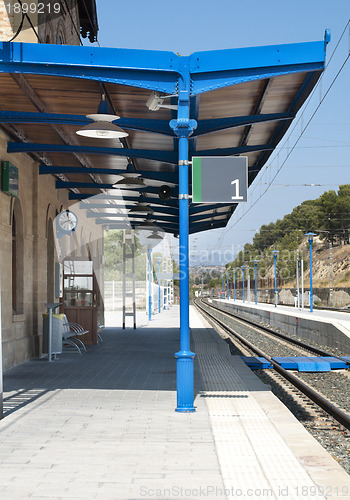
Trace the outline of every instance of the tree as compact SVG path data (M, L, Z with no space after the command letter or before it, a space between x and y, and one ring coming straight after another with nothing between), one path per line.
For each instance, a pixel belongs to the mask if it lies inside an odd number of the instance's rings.
M105 256L105 279L110 281L115 280L119 281L122 280L123 274L123 230L111 230L105 234L105 244L104 248ZM136 280L145 280L145 251L139 242L135 234L135 274ZM128 267L129 263L127 263Z

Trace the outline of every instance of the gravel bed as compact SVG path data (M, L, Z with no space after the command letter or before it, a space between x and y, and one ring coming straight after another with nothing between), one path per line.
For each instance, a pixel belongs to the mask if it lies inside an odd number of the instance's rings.
M253 372L266 384L270 386L272 391L285 405L310 433L346 471L350 475L350 432L313 403L307 407L295 400L288 390L289 383L284 383L283 387L271 378L268 370L258 370Z
M225 315L223 318L222 314L218 311L210 309L210 313L215 317L223 322L237 333L253 344L271 357L276 356L298 356L302 355L301 349L296 346L292 346L281 340L270 336L263 333L259 333L250 326L242 324L241 322ZM281 343L283 343L282 347L283 351L281 349Z

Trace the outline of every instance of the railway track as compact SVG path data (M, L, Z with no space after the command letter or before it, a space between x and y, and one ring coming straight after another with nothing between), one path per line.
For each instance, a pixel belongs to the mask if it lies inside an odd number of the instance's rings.
M251 352L268 360L279 375L289 382L328 414L347 429L350 430L350 416L309 385L307 384L297 376L282 367L272 359L270 355L262 350L242 335L236 332L235 329L227 325L228 318L246 325L262 334L272 336L276 340L277 338L284 348L288 345L292 344L294 349L301 350L310 355L310 352L322 356L329 356L338 357L333 354L295 339L291 339L285 335L241 317L224 311L213 305L196 299L195 305L201 312L215 324L218 325L233 342L238 342ZM217 317L218 314L222 315L223 319ZM279 353L278 355L287 355ZM216 316L212 313L215 312Z

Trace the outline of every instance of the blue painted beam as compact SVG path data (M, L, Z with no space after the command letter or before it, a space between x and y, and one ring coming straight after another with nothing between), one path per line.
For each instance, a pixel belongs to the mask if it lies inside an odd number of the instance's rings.
M235 208L237 204L222 203L218 204L198 205L197 204L193 205L191 205L189 209L190 215L192 215L203 212L215 210L219 208L229 207L229 208L233 209Z
M45 75L76 78L131 86L173 94L176 90L181 63L179 56L172 52L92 47L86 47L63 45L54 45L7 42L0 42L0 73L15 73Z
M99 168L77 167L69 167L51 166L39 165L39 175L60 174L67 174L71 173L78 174L97 174L120 175L126 172L126 169L117 169ZM175 172L166 172L148 171L135 170L135 172L142 175L142 178L147 179L161 181L165 183L169 183L177 184L178 180L177 176Z
M294 98L288 110L288 112L292 113L296 115L298 111L309 95L311 91L315 86L320 75L319 73L309 73L306 77L298 92ZM253 168L249 169L248 173L249 185L253 182L259 171L264 165L268 159L271 155L273 151L265 151L260 155ZM274 135L271 140L271 143L275 146L278 144L287 131L290 125L290 122L281 122L277 128Z
M226 221L228 219L226 218L232 214L229 212L227 213L214 213L208 214L190 215L190 222L205 221L205 219L218 220L225 220L223 219L218 219L219 217L224 218L224 216Z
M192 81L192 94L199 94L208 91L254 80L271 78L287 74L305 72L320 72L324 69L326 44L329 40L328 36L324 41L303 43L233 49L197 52L189 56L190 69Z
M154 224L159 227L164 228L171 228L176 230L177 229L178 231L179 226L178 222L162 221L155 220ZM118 224L118 221L110 220L111 219L106 219L100 218L102 219L95 219L95 224L99 225L103 225ZM139 218L140 220L138 221L126 218L128 225L129 223L132 227L136 227L139 225L143 222L144 218L140 217ZM145 229L147 228L143 229L148 231L152 229Z
M125 209L129 210L135 208L136 204L121 204L117 205L113 204L103 204L93 203L89 204L85 203L80 203L79 208L84 210L99 209ZM152 205L151 207L155 214L161 213L171 215L178 215L178 208L156 206Z
M196 128L191 137L192 138L214 132L227 129L260 123L271 121L292 120L296 116L292 113L275 113L273 114L267 114L253 115L234 117L223 118L217 119L199 120Z
M135 213L114 213L92 212L86 212L87 218L94 218L99 221L101 217L115 219L122 218L120 219L126 218L131 220L136 218L137 219L143 219L146 217L144 215ZM227 219L226 215L231 215L229 214L222 214L221 216L217 215L197 216L190 217L190 223L201 222L211 224L211 223L222 222L227 223ZM155 214L150 217L157 223L157 221L178 223L178 214L170 215L163 215ZM215 218L217 217L222 217L219 219ZM211 219L207 221L204 219ZM225 219L222 218L225 217Z
M228 156L232 155L252 152L259 151L273 150L274 146L270 144L263 145L256 145L250 146L248 145L240 147L225 148L221 148L208 150L204 150L196 151L193 155L198 157L205 156Z
M202 224L191 224L190 227L190 234L194 234L196 233L219 228L226 227L228 221L224 221L226 222L214 222Z
M192 234L208 230L211 230L224 227L227 225L227 221L224 223L215 222L200 224L190 224L189 231ZM166 232L174 234L177 237L179 233L179 224L171 224L163 222L161 223L156 223L156 225ZM111 229L122 229L125 227L121 224L111 222L102 219L102 220L98 222L94 221L99 225L107 226ZM131 223L131 227L137 230L139 223Z
M24 123L47 124L83 126L94 122L92 120L83 115L60 114L48 113L30 112L4 111L0 110L0 123ZM173 132L169 125L169 121L165 120L142 119L134 118L121 118L112 122L119 126L128 130L138 130L166 135L173 136Z
M176 152L171 151L151 150L119 148L84 146L53 144L21 143L8 142L7 153L40 152L76 153L99 154L117 156L121 156L131 158L141 158L164 162L173 164L177 164Z
M113 184L101 183L79 182L75 182L63 181L57 180L55 184L56 189L70 189L74 188L87 189L114 189ZM137 192L158 194L158 187L147 186L145 187L137 188ZM171 188L171 196L176 196L178 192L178 188L174 187L175 188ZM133 191L130 187L129 189L125 189L125 191Z
M104 194L100 193L96 194L78 193L69 193L69 200L85 200L94 199L94 201L109 200L139 202L139 194L134 196L126 195L123 196L119 194L118 195L110 194ZM162 200L158 197L150 197L144 196L144 201L152 205L152 206L157 205L163 206L178 207L178 200L171 199L167 200Z
M87 218L91 218L96 220L96 223L101 223L97 221L108 219L109 220L113 219L112 222L118 219L128 219L131 223L135 219L139 219L144 220L146 216L139 214L124 214L110 213L112 214L97 212L87 213ZM175 224L178 224L178 216L164 216L158 215L155 217L151 217L155 224L158 224L158 222L167 222Z

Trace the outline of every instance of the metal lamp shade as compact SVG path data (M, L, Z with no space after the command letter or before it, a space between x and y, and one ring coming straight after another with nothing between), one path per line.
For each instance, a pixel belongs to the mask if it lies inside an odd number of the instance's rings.
M76 132L78 135L91 138L114 139L118 139L129 136L129 134L115 124L108 121L97 121L87 125L82 128Z
M128 211L130 212L128 213L149 213L151 214L155 212L146 204L140 203L139 203Z
M124 177L123 179L117 182L112 186L115 188L126 189L135 188L146 187L146 186L142 179L139 179L135 177L130 177L126 178Z

